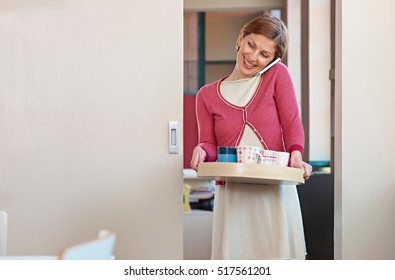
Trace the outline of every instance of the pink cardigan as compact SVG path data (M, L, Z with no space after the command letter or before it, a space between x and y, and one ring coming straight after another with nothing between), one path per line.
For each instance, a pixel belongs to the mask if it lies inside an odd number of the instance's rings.
M234 105L226 101L222 96L220 92L220 84L226 77L215 82L202 87L197 94L196 99L196 112L198 128L198 145L204 149L207 154L206 161L215 161L217 158L217 146L237 146L239 143L246 125L250 126L257 136L265 149L290 152L298 150L303 154L304 146L304 132L300 116L294 88L290 75L286 66L282 63L278 63L263 74L257 89L250 101L243 107Z

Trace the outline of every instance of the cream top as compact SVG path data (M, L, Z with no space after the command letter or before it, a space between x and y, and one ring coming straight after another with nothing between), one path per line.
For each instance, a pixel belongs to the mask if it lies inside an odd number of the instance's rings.
M260 75L256 75L255 77L249 78L233 81L223 81L220 86L220 90L223 97L229 102L235 105L240 106L244 106L248 103L255 93L260 81ZM251 128L247 125L245 128L243 135L240 141L239 145L254 146L264 148L260 141Z

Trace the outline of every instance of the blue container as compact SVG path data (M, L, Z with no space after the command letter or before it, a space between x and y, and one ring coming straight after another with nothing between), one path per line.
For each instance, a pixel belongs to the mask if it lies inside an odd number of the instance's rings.
M236 147L228 146L220 146L217 148L218 152L218 162L237 162L237 154Z

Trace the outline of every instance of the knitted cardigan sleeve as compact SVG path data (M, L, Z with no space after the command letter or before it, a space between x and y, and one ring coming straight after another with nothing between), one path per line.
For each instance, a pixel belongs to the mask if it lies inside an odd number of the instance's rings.
M211 162L216 161L217 157L217 143L215 135L214 126L214 122L213 115L209 111L207 102L207 98L204 98L204 95L208 96L210 85L206 85L199 90L196 97L196 112L198 131L199 146L205 151L207 155L205 161Z
M279 73L276 79L276 83L274 96L278 113L280 119L286 150L291 153L296 150L300 151L303 155L304 149L304 131L300 116L300 114L292 79L286 67L282 65L278 65L277 69Z

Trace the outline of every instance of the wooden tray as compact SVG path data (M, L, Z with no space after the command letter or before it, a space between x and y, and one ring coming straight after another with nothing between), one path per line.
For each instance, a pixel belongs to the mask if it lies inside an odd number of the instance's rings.
M226 162L206 162L199 164L197 175L198 178L220 180L231 182L251 183L260 184L282 184L287 185L304 184L303 174L305 170L296 168L257 164L232 163Z

